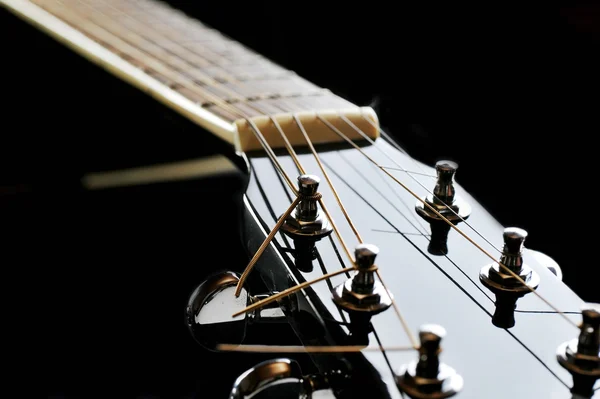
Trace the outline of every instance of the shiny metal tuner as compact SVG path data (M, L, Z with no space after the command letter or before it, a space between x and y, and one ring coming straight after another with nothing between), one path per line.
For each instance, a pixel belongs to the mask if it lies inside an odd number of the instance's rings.
M515 325L514 312L517 300L538 287L541 279L537 273L523 262L523 254L524 243L528 234L525 230L515 227L505 228L503 235L504 245L499 262L515 274L513 275L497 263L489 264L483 267L480 272L479 277L482 284L496 295L496 310L492 320L493 324L502 328L510 328ZM520 280L514 276L519 276Z
M594 393L594 385L600 377L600 304L585 303L582 309L582 320L579 337L566 342L560 345L557 350L557 359L560 365L569 371L573 378L573 386L570 392L583 398L591 398Z
M369 244L359 244L355 249L355 259L358 270L354 276L336 287L333 291L333 301L340 307L350 312L363 312L371 314L376 314L385 310L391 306L392 302L391 295L375 277L374 262L379 250L375 245Z
M439 399L451 397L460 392L463 386L463 379L454 369L447 365L440 362L439 357L441 350L440 343L446 332L444 328L438 325L429 324L421 327L419 335L420 340L419 357L418 359L402 367L396 377L396 381L398 388L412 399Z
M261 397L268 398L310 398L316 390L323 392L329 389L325 380L317 377L303 376L300 366L296 361L286 358L279 358L262 362L243 373L235 380L229 399L257 398ZM333 394L327 397L334 398Z
M471 206L456 195L454 184L454 178L459 164L446 160L436 162L437 181L432 194L428 195L421 201L417 201L415 208L416 212L420 216L430 224L431 232L430 243L428 247L428 252L434 255L446 255L448 252L447 240L451 226L435 212L431 208L435 209L441 215L450 222L455 225L467 219L471 213ZM429 205L430 206L426 206L423 201Z
M300 270L305 272L309 272L313 270L312 262L315 258L314 250L316 242L329 235L334 230L328 218L319 211L318 198L318 189L320 181L319 177L314 175L302 175L298 177L298 189L300 201L291 215L287 218L281 227L281 231L294 240L294 254L296 267Z
M219 344L228 344L239 345L245 338L247 325L265 322L288 322L284 312L280 307L283 303L276 301L253 312L234 317L232 315L267 295L250 295L246 289L242 288L239 297L235 297L235 290L240 277L234 272L219 272L205 279L191 294L185 310L185 322L193 338L203 347L210 350L216 350ZM294 294L282 300L292 310L297 306Z

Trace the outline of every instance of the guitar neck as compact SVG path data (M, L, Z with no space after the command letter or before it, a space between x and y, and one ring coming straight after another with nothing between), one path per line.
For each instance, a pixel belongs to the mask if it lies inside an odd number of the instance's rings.
M358 107L328 90L317 86L181 12L163 3L149 0L130 2L119 0L32 0L2 0L0 4L96 64L133 85L244 152L261 149L259 136L263 136L271 148L279 148L285 145L282 131L293 147L307 145L299 124L308 132L312 142L318 144L336 143L344 140L323 122L324 118L353 141L363 140L365 135L372 139L378 138L378 122L374 111L367 107Z

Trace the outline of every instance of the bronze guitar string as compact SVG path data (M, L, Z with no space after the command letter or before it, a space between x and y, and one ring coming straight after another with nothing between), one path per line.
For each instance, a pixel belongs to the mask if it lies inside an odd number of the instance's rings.
M260 137L261 136L260 132L255 131L255 135L257 135L257 139L261 142L261 146L262 144L264 148L265 147L264 143L268 144L264 138L264 136L262 141ZM241 112L236 109L232 107L228 107L228 109L233 109L235 113L239 114L243 114ZM282 167L277 169L279 169L281 174L285 177L286 176L285 172ZM268 148L265 148L265 150L271 159L271 152L270 154ZM243 117L245 117L248 122L249 122L246 115L244 113ZM271 120L276 124L276 120L272 119ZM291 147L292 146L288 146L288 152ZM212 94L207 92L206 92L203 94ZM255 130L253 126L251 123L251 128L252 126L254 131ZM370 122L369 118L364 118L366 119ZM279 128L280 134L282 134L282 132ZM275 165L277 165L277 162L274 162ZM224 105L230 105L228 104L224 103L226 104ZM223 105L217 104L218 105L222 106ZM289 175L287 178L288 178L289 181ZM289 186L289 182L288 180L288 184ZM273 159L270 160L273 161ZM352 268L349 269L352 270ZM409 174L410 176L410 171Z
M425 201L413 191L368 155L357 145L338 129L325 119L318 115L317 114L318 119L354 147L371 162L390 177L410 194L426 206L445 222L495 263L505 271L516 279L562 317L570 324L579 330L579 326L534 289L530 287L514 272L500 262L489 253L444 216L432 206Z
M290 151L292 148L286 136L281 128L274 118L270 116L271 120L276 126L276 127L286 142L286 146L291 155L299 169L302 171L304 169L300 165L295 152ZM338 202L342 208L344 214L348 220L353 230L361 242L362 242L359 235L350 219L342 205L340 200L327 175L323 168L321 163L319 161L319 165L325 174L325 176L330 184L332 188ZM358 128L349 120L345 116L341 115L341 118L349 125L366 139L373 143L373 140ZM557 311L557 312L563 314L558 309L553 306L546 300L540 296L541 295L534 290L530 290L533 292L541 299L551 307ZM382 152L405 172L409 172L406 170L400 165L391 157L384 150L380 149ZM492 244L475 229L467 223L468 226L470 227L487 242L498 251L500 251ZM491 257L488 253L475 243L471 240L465 234L461 234L473 244L477 246L480 250L484 251L487 255ZM379 165L374 162L376 166L383 170L387 174L395 180L397 180L393 175L389 174L383 167ZM409 177L410 177L427 190L429 191L419 180L415 178L409 173ZM342 134L342 138L348 141L349 140L343 133L336 129L333 131L338 134ZM319 119L323 122L330 128L334 127L320 116ZM263 135L261 142L264 147L268 147L268 145ZM455 226L442 216L442 219L449 223L453 228L457 229ZM363 115L363 118L372 124L374 123L370 119ZM515 277L524 284L526 285L519 276ZM492 257L492 259L502 267L507 268L496 261ZM304 129L302 129L304 134L306 138L308 138ZM359 150L362 154L366 156L366 155L359 147ZM400 183L406 190L408 188L398 181L396 182ZM289 183L290 181L289 176L285 176ZM294 118L298 124L299 121L297 117ZM571 320L567 318L563 315L566 319L573 324ZM455 214L454 210L449 207L446 208L450 209ZM248 118L245 114L244 116L249 123ZM410 193L414 196L417 196L412 192ZM280 171L283 171L281 167L279 167ZM239 115L241 113L236 110ZM214 81L213 83L219 83ZM420 197L416 197L419 199L420 201ZM327 210L326 213L330 213ZM380 277L379 274L378 272L378 277ZM257 130L256 128L252 130ZM374 160L368 158L372 161ZM301 124L298 125L301 127ZM348 253L347 247L346 250ZM259 135L262 136L262 134ZM264 145L267 144L267 146ZM267 148L264 149L267 150ZM228 90L231 91L233 90Z

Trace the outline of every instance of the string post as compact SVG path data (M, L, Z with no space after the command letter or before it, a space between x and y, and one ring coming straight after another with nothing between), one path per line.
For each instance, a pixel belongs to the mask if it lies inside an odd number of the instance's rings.
M582 320L579 337L563 343L557 348L557 359L560 365L569 371L573 378L573 386L570 392L584 398L592 398L594 391L594 387L596 380L600 378L600 304L594 303L585 303L582 307Z
M389 308L392 304L392 296L379 280L374 279L377 269L375 262L376 257L379 252L379 248L374 245L362 243L355 247L355 263L357 268L357 272L343 283L334 288L332 295L334 303L340 308L348 312L350 317L352 334L357 341L362 343L368 342L369 324L371 317Z
M463 386L463 379L454 369L447 365L440 362L439 355L441 352L441 340L445 337L446 333L445 329L441 326L433 324L422 325L419 333L420 343L418 359L413 361L406 365L403 365L396 376L396 383L399 389L412 399L438 399L451 397L460 392Z
M503 235L504 243L503 250L498 263L489 264L482 268L479 275L480 280L483 285L496 295L496 310L492 319L493 324L502 328L510 328L515 325L514 312L517 300L538 287L540 282L540 277L536 272L524 263L522 254L528 233L522 229L514 227L505 228ZM499 265L503 265L515 274L510 273Z
M316 259L315 247L315 243L333 232L333 228L331 223L326 216L320 212L318 202L322 197L318 190L320 179L317 175L303 174L298 177L298 190L297 194L299 201L295 209L285 220L280 230L294 241L294 249L295 265L301 271L310 273L313 269L313 260Z
M437 181L432 193L423 198L425 202L440 213L449 221L456 225L462 221L466 220L471 214L471 209L470 205L457 196L454 181L455 175L459 165L453 161L443 160L436 163ZM430 224L431 232L431 237L428 252L434 255L442 256L448 253L447 239L450 229L450 225L421 201L417 201L415 208L416 212L420 216Z

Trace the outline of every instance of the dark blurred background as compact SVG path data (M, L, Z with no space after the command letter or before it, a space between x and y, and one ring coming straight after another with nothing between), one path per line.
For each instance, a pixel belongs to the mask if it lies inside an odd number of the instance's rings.
M118 392L146 396L189 396L210 386L223 393L229 389L232 375L223 375L213 363L225 359L200 350L183 331L182 305L199 280L216 267L242 268L247 259L237 236L236 196L244 180L239 176L181 184L86 195L77 184L82 173L174 160L226 151L226 147L162 106L75 55L1 9L3 93L4 98L0 142L0 203L3 223L2 240L5 259L23 258L34 277L44 268L44 282L51 292L43 303L56 311L46 317L51 327L45 339L49 393L59 396L92 392ZM457 180L493 213L502 224L523 227L529 231L528 247L550 254L563 268L565 282L586 301L598 301L598 218L595 203L600 85L599 77L600 7L595 3L577 2L537 6L420 6L389 2L343 3L308 2L296 3L270 1L241 3L172 1L177 6L286 67L360 105L374 105L383 125L413 156L429 164L446 157L460 163ZM230 357L231 374L240 373L264 357ZM171 379L161 378L166 368L177 374ZM172 347L157 344L168 336ZM227 246L227 259L216 247ZM98 365L89 367L90 359L98 359Z

